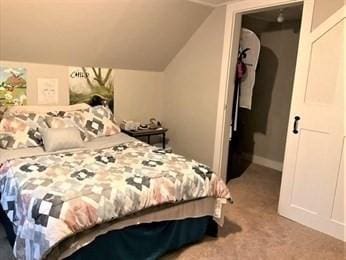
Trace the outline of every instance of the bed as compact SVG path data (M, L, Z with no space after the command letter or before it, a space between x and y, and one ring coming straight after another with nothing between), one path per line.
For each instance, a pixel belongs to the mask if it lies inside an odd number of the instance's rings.
M25 147L23 139L18 143L4 134L6 127L12 124L3 124L2 133L0 123L0 145L4 146L1 142L1 133L6 136L5 143L20 146L18 149L0 149L0 181L1 207L10 226L6 224L10 239L12 232L13 251L17 259L86 259L94 253L93 259L117 258L122 259L155 259L168 251L199 240L211 229L215 235L215 226L212 219L222 222L222 205L231 199L229 191L223 181L205 165L179 155L151 146L112 129L113 125L99 118L104 117L111 118L112 114L99 108L95 113L97 120L90 113L90 108L77 107L79 112L61 112L63 108L53 115L47 111L36 111L34 115L25 115L25 120L30 117L31 122L40 123L37 118L55 117L61 121L62 117L74 122L77 129L83 131L88 128L87 121L104 121L101 134L93 129L80 133L80 138L86 137L82 145L76 147L60 149L52 149L75 140L59 142L56 133L65 133L72 128L66 127L66 132L57 130L50 136L45 135L46 128L41 134L44 144ZM25 128L29 138L33 139L37 137L31 125L29 130ZM31 145L32 141L24 140ZM72 115L77 115L75 121ZM22 113L19 120L23 120Z

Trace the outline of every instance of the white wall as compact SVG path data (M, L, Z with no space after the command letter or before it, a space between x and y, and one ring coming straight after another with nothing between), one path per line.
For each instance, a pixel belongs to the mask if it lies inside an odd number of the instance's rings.
M163 73L159 72L124 70L114 69L115 116L118 121L125 119L130 120L135 120L147 122L150 117L155 117L160 120L162 116L162 99ZM61 66L46 64L28 63L20 62L0 61L0 66L9 67L25 67L27 70L27 88L28 104L33 105L37 104L37 78L57 78L59 82L59 105L65 105L69 104L68 66Z
M163 103L163 121L169 129L168 136L174 151L207 164L211 166L214 152L214 143L216 123L216 111L217 107L220 75L223 41L225 18L225 8L221 7L214 10L166 68L164 72Z
M138 71L126 70L115 70L115 104L116 118L117 120L124 119L133 120L143 122L148 122L149 118L154 117L162 121L163 113L162 115L163 107L162 97L164 85L163 82L163 73L161 72Z

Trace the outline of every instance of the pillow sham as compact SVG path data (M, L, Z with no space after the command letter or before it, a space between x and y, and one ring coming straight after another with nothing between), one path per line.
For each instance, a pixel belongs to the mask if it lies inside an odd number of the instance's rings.
M95 106L85 110L70 112L65 113L64 117L70 117L77 125L79 129L83 129L85 132L88 140L99 137L106 136L114 135L120 133L120 127L114 123L111 119L113 115L109 108L102 106Z
M45 116L39 115L32 113L8 113L10 114L5 114L3 118L0 122L0 142L1 148L8 149L15 149L40 146L42 142L42 139L39 131L37 130L40 128L47 128L48 126L45 121Z
M40 129L41 134L45 151L50 152L54 152L63 150L76 148L80 148L84 147L84 143L81 137L80 132L77 128L73 127L68 127L70 128L46 128Z
M5 113L3 118L0 123L0 131L4 131L16 133L18 130L22 130L26 128L30 128L34 129L41 128L47 128L48 126L45 121L45 115L43 115L32 113Z
M90 106L89 111L100 118L106 118L112 120L113 118L113 114L111 110L108 107L104 106L103 106L99 105L101 106L97 106L91 107Z
M0 146L1 148L10 150L11 149L16 149L41 146L42 142L42 138L40 134L40 133L33 129L29 129L28 131L18 131L14 133L10 132L1 132L0 130Z

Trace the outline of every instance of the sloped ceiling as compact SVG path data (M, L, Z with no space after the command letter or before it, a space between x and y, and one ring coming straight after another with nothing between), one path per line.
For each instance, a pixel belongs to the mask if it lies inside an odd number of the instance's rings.
M212 11L211 7L205 6L185 0L0 0L0 60L19 61L66 65L88 65L128 69L162 71Z
M220 6L232 1L232 0L189 0L190 1L206 5L215 7ZM233 0L233 1L237 1L235 0Z

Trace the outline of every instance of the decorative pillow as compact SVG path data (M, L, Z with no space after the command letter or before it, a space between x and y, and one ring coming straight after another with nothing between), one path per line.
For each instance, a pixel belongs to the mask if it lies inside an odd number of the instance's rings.
M88 140L98 137L107 136L118 134L120 130L119 126L114 123L111 119L113 115L109 108L102 106L97 106L95 107L90 107L89 109L85 110L70 112L65 113L64 117L68 117L72 118L75 123L77 124L79 129L84 129L86 133Z
M47 128L44 116L31 113L8 113L10 114L5 114L3 118L0 122L0 144L2 148L9 149L14 149L40 146L42 142L41 136L38 130L40 128Z
M80 148L84 147L84 143L81 137L80 132L77 128L73 127L69 128L44 128L40 130L42 136L44 147L47 152L53 152L63 150L76 148Z
M48 116L46 117L46 121L49 127L52 128L72 128L70 127L77 128L80 132L80 134L83 140L87 140L87 135L85 130L77 125L73 119L74 118L68 117L59 117L62 116L66 113L64 112L60 113L58 113L58 116Z

